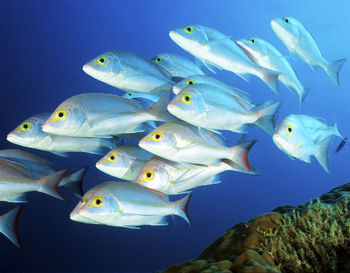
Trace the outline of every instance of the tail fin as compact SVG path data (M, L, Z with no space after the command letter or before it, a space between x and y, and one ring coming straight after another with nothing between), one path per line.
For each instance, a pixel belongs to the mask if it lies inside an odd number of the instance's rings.
M227 170L234 171L235 171L252 175L259 175L259 173L256 169L251 166L250 165L250 170L248 171L240 166L239 166L232 161L228 159L222 159L221 162L221 164L225 165L227 168Z
M190 225L191 225L190 219L189 218L187 212L188 205L191 197L191 193L190 193L183 198L179 200L173 202L178 208L178 210L177 215L181 217Z
M64 170L58 171L49 175L42 177L38 179L38 184L41 186L38 191L42 192L56 198L61 200L65 200L63 196L58 192L58 186L61 180L66 174L69 171L66 169Z
M88 169L88 166L82 168L76 172L70 175L63 178L59 185L59 187L63 188L67 190L77 197L80 198L81 198L83 194L82 185L83 180L86 173Z
M249 173L251 172L254 173L254 168L252 168L249 162L248 157L249 152L252 147L257 141L258 140L250 140L252 141L243 142L239 143L236 145L230 148L231 157L230 160L232 160L235 165L235 169L236 169L242 172Z
M318 150L316 154L315 155L316 158L320 164L328 174L329 172L329 161L328 157L331 140L332 140L333 136L331 135L319 142L318 146Z
M276 94L279 94L278 79L280 73L264 68L261 67L261 68L257 76Z
M339 73L346 60L347 59L339 59L341 60L332 61L327 63L327 66L325 70L329 77L334 83L337 87L340 87L339 78Z
M275 122L274 120L277 113L282 103L280 102L268 105L271 102L266 102L262 104L257 106L254 110L258 110L256 112L259 118L254 122L256 125L260 127L264 130L269 134L272 135L274 131L275 127Z
M299 95L299 100L300 104L299 104L300 106L300 108L307 94L309 93L310 89L311 88L307 88L303 87L300 91L301 93Z
M343 139L343 137L338 130L337 124L335 121L333 125L332 126L332 127L334 134L335 135Z
M153 120L159 121L163 121L165 122L177 120L177 118L176 118L170 114L167 110L167 106L170 100L171 94L171 90L169 90L165 92L164 93L160 99L154 105L148 109L148 112L153 116Z
M19 207L13 209L0 217L0 232L4 234L9 240L19 248L23 249L17 230L17 225L19 217L20 214L23 208L23 206L19 206Z

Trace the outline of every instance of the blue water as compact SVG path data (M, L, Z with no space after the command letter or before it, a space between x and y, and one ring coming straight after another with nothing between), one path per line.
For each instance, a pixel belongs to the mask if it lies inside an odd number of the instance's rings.
M350 2L346 1L272 1L247 0L233 1L163 1L88 1L84 0L45 1L0 1L0 57L0 106L0 149L21 148L6 141L6 135L25 119L37 113L53 111L59 103L71 96L84 92L101 92L119 94L123 92L90 77L82 71L82 65L102 52L114 49L129 50L150 58L160 53L170 52L193 58L168 38L169 30L189 24L197 23L215 28L236 40L241 38L260 37L274 44L285 56L289 52L271 29L270 20L276 17L292 16L300 20L312 33L325 57L330 60L350 57L349 46ZM336 155L334 151L340 139L334 139L330 152L331 173L327 174L314 159L311 165L298 160L291 160L276 147L269 136L258 128L250 129L248 139L259 139L250 154L250 161L260 172L261 176L251 176L230 172L222 174L222 184L194 189L188 212L192 222L191 228L179 216L166 227L147 227L137 230L84 224L70 221L69 214L78 200L66 193L68 201L63 202L38 193L30 194L19 221L18 229L25 250L19 250L4 237L0 235L0 272L150 272L196 256L226 230L235 224L284 204L295 205L316 197L339 185L349 182L349 145ZM316 74L304 61L289 59L304 85L312 89L306 98L300 113L326 118L331 124L336 119L340 132L345 136L350 136L349 110L350 100L350 60L345 64L340 75L341 88L337 88L322 70ZM298 98L281 85L281 95L276 96L255 76L247 83L230 72L218 71L215 77L253 94L255 104L270 99L284 102L278 117L278 123L285 116L299 111ZM94 164L101 156L79 153L65 159L42 151L28 150L51 161L58 168L69 168L74 171L85 165L91 165L84 183L84 190L112 178L95 169ZM0 203L0 215L13 208L14 204ZM229 144L233 145L238 138L237 134L225 133Z

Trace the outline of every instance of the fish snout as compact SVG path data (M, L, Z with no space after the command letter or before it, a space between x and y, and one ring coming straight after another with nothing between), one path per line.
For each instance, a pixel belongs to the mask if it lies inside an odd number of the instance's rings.
M172 87L173 93L177 95L182 89L177 85L175 85Z

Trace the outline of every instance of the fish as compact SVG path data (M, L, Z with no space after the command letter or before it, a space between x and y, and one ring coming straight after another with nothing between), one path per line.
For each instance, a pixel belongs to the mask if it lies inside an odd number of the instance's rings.
M19 217L23 208L23 205L15 208L11 210L5 214L1 216L0 217L0 232L8 238L12 243L18 247L18 248L23 249L17 230L17 226Z
M7 149L3 150L0 150L0 158L6 159L24 167L30 170L30 178L39 178L43 176L51 174L57 171L57 170L51 163L44 159L36 155L22 150L14 149ZM82 189L82 183L85 175L87 171L88 167L83 167L77 171L72 174L66 176L59 182L59 187L67 190L77 197L81 198L83 194Z
M345 139L344 137L338 146L335 151L336 153L340 151L345 145L347 141L347 137L345 137Z
M181 90L188 86L196 84L205 84L212 85L216 87L221 89L229 94L230 94L243 100L247 103L251 103L251 95L248 93L237 88L231 86L221 81L209 76L205 75L192 75L194 76L190 76L175 84L172 89L174 94L176 94L176 95L181 92Z
M273 92L278 93L278 78L279 74L262 67L254 63L250 59L236 43L227 36L215 29L201 25L189 25L182 28L178 28L169 32L170 38L177 44L200 60L209 70L213 71L212 67L214 67L232 72L247 81L249 74L259 77Z
M42 113L33 116L25 120L21 123L11 132L7 136L7 140L12 143L26 147L50 152L60 156L67 157L69 152L82 152L94 154L102 154L105 148L112 149L124 143L124 139L118 137L109 139L101 138L76 137L62 136L47 133L42 130L42 127L45 121L50 117L50 113Z
M142 168L134 182L135 183L148 188L159 191L167 195L171 195L180 194L188 191L200 186L212 185L221 183L219 174L225 171L234 171L246 173L254 175L257 174L254 170L248 171L238 166L235 165L232 161L224 159L213 165L205 166L179 162L170 161L156 156L154 156Z
M199 66L188 59L180 55L169 53L162 53L153 58L152 61L166 70L172 75L172 78L176 77L181 78L185 78L192 75L203 75L205 74L201 68Z
M311 156L315 156L315 157L326 172L329 173L329 162L328 157L329 149L333 136L337 136L343 138L338 130L337 124L335 123L331 126L327 125L326 121L320 118L299 114L290 114L284 118L276 129L273 135L273 140L277 147L285 153L292 159L298 159L308 163L311 163Z
M34 191L41 192L61 200L64 200L63 196L58 192L57 188L61 180L66 174L68 170L67 169L55 172L46 176L36 179L31 178L31 174L30 170L22 166L10 161L4 159L0 159L0 201L12 202L17 203L26 202L25 193Z
M87 63L83 67L83 71L90 76L98 80L124 91L129 92L127 91L137 92L157 94L170 89L174 84L169 73L151 61L133 52L118 50L113 50L111 51L105 52L99 55Z
M250 58L253 61L257 64L273 71L279 72L280 74L278 78L289 90L295 90L299 95L300 106L303 101L308 93L309 89L304 87L301 83L296 73L293 68L284 56L272 45L266 41L262 39L254 37L255 38L243 39L236 41L236 42L246 53Z
M125 145L112 150L96 163L96 168L109 175L128 181L134 181L141 169L146 163L153 155L137 146Z
M187 215L187 208L191 195L189 194L177 201L170 202L165 194L157 191L146 188L134 183L115 181L108 181L90 189L86 194L90 196L87 200L84 195L82 204L78 203L69 216L71 220L84 222L91 221L95 224L100 224L112 226L138 229L140 226L147 225L158 226L167 225L166 216L171 215L176 215L181 217L190 225L190 221Z
M139 145L142 148L160 157L173 161L177 161L195 164L206 165L214 164L223 159L228 159L243 169L249 171L253 169L248 160L248 154L251 148L257 140L240 143L232 147L225 147L222 137L214 133L203 128L200 129L182 121L175 121L162 124L151 132L151 133L140 140Z
M306 29L304 25L296 19L292 17L286 17L282 18L278 18L271 20L271 26L273 30L278 37L285 45L288 49L290 53L298 57L307 63L313 70L317 71L320 66L338 88L340 86L339 77L339 73L346 60L347 59L341 59L334 61L327 61L323 56L316 42L310 32Z
M123 98L119 96L111 94L95 93L85 93L73 96L62 102L44 123L42 129L45 133L78 137L91 137L110 138L117 135L124 134L129 134L143 132L147 130L147 126L143 123L151 120L160 121L170 121L175 119L167 112L166 107L169 101L170 91L167 91L158 102L148 109L146 109L139 103L134 100Z
M243 100L212 85L204 84L195 84L184 88L168 105L168 111L176 117L193 125L210 130L227 130L240 133L246 133L246 124L254 124L260 127L272 136L274 130L274 118L282 103L272 103L269 101L257 106L247 103Z
M137 92L130 92L132 91L125 93L122 97L129 99L144 99L149 100L155 103L156 102L160 99L160 96L153 94Z

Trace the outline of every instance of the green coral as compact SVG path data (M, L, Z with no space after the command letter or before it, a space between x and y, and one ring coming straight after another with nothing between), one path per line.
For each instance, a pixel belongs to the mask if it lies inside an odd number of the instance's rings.
M350 229L349 200L346 196L333 205L322 204L319 199L306 205L306 206L300 214L297 210L292 210L284 215L275 229L268 232L257 229L266 239L258 246L257 250L260 254L267 253L271 256L274 262L274 268L279 271L284 273L295 272L350 272L350 249L349 245L350 239Z

